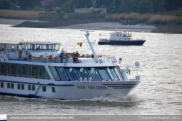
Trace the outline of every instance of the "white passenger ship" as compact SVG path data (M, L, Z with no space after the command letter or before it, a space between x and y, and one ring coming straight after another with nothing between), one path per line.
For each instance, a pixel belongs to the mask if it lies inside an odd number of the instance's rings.
M118 62L112 57L107 56L107 58L99 57L96 54L88 38L89 34L88 30L85 35L93 54L93 57L87 58L83 56L79 56L77 61L74 60L75 56L70 53L64 53L63 60L62 64L58 52L60 48L60 44L47 42L46 43L34 42L4 43L0 43L0 93L7 95L7 94L14 95L22 96L39 97L48 98L71 99L87 99L95 97L105 96L110 95L117 95L126 96L140 81L140 76L137 75L135 79L129 79L126 73L130 71L128 68L124 69L120 69ZM136 66L138 67L140 63L136 62Z

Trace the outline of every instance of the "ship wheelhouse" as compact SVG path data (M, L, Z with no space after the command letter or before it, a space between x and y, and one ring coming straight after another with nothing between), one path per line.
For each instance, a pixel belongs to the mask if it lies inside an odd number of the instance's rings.
M34 43L24 42L21 42L17 43L0 43L0 54L5 54L7 55L9 59L26 59L29 53L34 57L40 57L41 54L43 56L52 55L53 57L58 55L58 52L60 48L60 43L48 43L50 42L42 43L44 42L40 43L41 42L37 43L36 42Z

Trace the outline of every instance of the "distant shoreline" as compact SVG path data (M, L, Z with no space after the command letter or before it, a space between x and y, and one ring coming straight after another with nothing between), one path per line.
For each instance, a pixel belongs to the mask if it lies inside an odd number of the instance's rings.
M0 24L5 24L18 27L22 27L39 28L52 28L54 27L64 29L64 28L75 29L85 29L102 30L111 30L115 29L115 25L117 24L118 31L119 30L123 30L137 32L145 32L162 33L182 33L182 25L157 25L157 27L153 26L143 25L122 25L118 22L108 22L100 20L94 21L95 20L85 21L80 21L80 19L78 23L78 21L71 20L73 21L62 21L62 24L59 20L59 23L50 22L46 21L31 20L17 19L6 19L0 18ZM46 25L48 26L43 26Z

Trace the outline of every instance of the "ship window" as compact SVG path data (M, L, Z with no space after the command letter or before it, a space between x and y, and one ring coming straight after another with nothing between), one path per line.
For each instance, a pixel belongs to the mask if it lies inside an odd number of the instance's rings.
M55 92L55 87L52 87L52 92L55 93L56 91Z
M79 73L80 77L84 78L82 79L87 78L88 80L89 77L85 68L76 68L78 73Z
M116 66L115 71L118 76L120 80L123 80L122 76L117 67Z
M74 68L66 68L66 69L70 76L72 80L78 80L78 77L76 73Z
M6 45L6 50L10 49L10 46L8 45Z
M27 49L27 45L22 45L23 50Z
M57 44L55 46L55 50L59 50L60 46L61 45Z
M17 88L20 89L20 84L18 84Z
M100 76L99 75L97 70L95 69L97 68L88 68L88 70L93 80L101 80Z
M47 45L40 45L40 49L43 50L47 50Z
M42 89L43 92L46 92L46 86L43 86Z
M10 64L6 64L6 75L10 75Z
M30 79L31 75L31 65L28 65L27 68L27 77L29 77Z
M36 65L32 65L32 78L36 78L36 72L37 74L36 69Z
M42 78L42 66L38 66L38 69L37 78Z
M11 47L11 52L15 52L15 46L13 44Z
M11 76L15 76L15 71L16 67L15 69L15 64L11 64Z
M35 85L32 85L32 91L35 91Z
M28 90L31 90L31 85L28 85Z
M17 64L16 72L16 76L18 76L19 78L20 74L20 66L21 65Z
M11 83L11 89L14 89L14 83Z
M33 45L33 50L40 50L40 45Z
M10 83L7 83L7 88L10 88Z
M32 45L28 44L27 46L27 50L32 50Z
M4 84L5 83L1 82L1 88L4 88Z
M5 75L5 63L1 63L1 75Z
M112 79L118 79L113 69L114 68L107 67L107 70L109 74Z
M58 71L63 81L64 80L69 80L69 79L64 69L65 68L57 68Z
M98 68L100 74L103 79L106 80L110 79L110 78L105 68Z
M46 79L50 79L49 75L48 74L46 69L45 68L44 66L43 69L43 78Z
M22 84L21 87L22 90L24 90L24 84Z
M21 65L21 77L25 77L26 75L26 65Z
M54 67L50 67L50 69L55 79L56 80L60 80L60 78L55 68Z
M47 45L47 49L49 50L53 50L54 49L54 45L50 44L51 45Z

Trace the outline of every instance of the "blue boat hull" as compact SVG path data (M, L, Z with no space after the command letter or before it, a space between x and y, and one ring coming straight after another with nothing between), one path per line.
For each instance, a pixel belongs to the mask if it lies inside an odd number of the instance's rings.
M146 40L135 40L131 41L100 41L99 40L98 45L143 45Z

